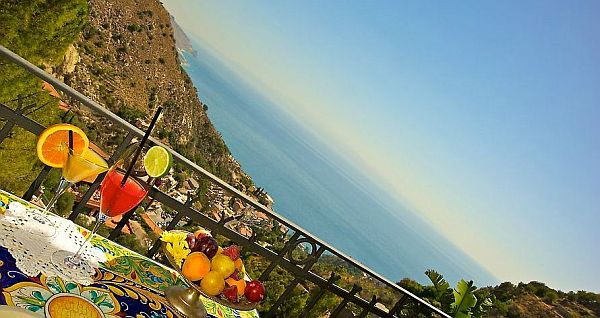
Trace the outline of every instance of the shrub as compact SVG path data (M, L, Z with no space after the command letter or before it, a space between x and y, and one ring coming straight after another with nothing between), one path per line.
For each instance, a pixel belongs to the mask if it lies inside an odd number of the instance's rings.
M128 105L123 105L116 113L118 116L130 122L132 122L140 118L146 117L146 113L142 111L132 107L126 106Z
M105 73L105 70L99 66L95 65L91 71L91 73L97 76L99 76Z
M96 28L91 25L87 24L84 28L82 33L83 37L87 40L91 38L98 32Z
M547 291L543 297L543 301L548 304L551 304L555 302L559 297L558 293L552 290L548 291Z
M127 30L131 32L140 32L144 29L143 28L141 25L137 24L130 24L127 26Z

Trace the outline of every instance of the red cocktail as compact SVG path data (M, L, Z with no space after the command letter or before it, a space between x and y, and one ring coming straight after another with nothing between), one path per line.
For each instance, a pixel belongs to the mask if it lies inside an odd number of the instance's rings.
M116 169L112 169L107 174L101 185L100 196L100 212L109 217L114 217L123 214L138 205L148 193L148 189L138 182L135 178L129 177L123 186L121 183L124 177L124 173Z
M100 194L100 210L98 213L96 222L92 231L81 245L77 252L73 253L68 251L57 251L52 256L52 260L56 265L74 270L85 266L89 267L90 265L82 261L80 253L87 242L97 231L101 225L110 217L121 215L133 209L144 199L148 192L148 187L132 176L127 177L124 181L125 173L114 166L106 175L101 185Z

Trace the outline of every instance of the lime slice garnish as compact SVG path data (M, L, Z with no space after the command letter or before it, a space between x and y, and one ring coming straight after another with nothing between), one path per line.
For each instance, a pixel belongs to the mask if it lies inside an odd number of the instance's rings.
M161 177L167 174L171 168L172 162L172 156L165 148L158 146L154 146L149 149L144 157L144 166L147 173L150 177L156 178Z

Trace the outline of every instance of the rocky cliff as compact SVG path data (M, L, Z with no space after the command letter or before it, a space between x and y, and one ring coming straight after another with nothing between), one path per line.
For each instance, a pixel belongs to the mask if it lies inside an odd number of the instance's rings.
M64 63L52 71L64 77L65 82L131 122L142 126L147 123L157 105L164 105L163 114L155 130L157 135L179 152L229 182L234 182L245 175L230 154L225 144L207 116L206 107L199 99L190 79L181 67L175 41L175 30L172 26L170 16L160 2L153 0L90 0L88 4L89 10L89 23L65 56ZM187 39L181 31L177 37Z
M187 35L183 30L177 23L174 17L172 15L170 16L171 20L170 21L174 31L173 33L176 44L176 47L180 50L186 51L196 56L196 52L193 48L191 41Z

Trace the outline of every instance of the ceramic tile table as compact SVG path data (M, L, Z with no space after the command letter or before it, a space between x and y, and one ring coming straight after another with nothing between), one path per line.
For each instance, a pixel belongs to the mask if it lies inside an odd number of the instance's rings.
M170 307L163 294L168 287L175 285L186 286L175 271L100 236L94 236L91 241L94 246L101 249L109 260L102 264L93 277L94 284L87 286L53 277L47 277L43 274L36 277L30 277L22 273L15 265L15 261L6 248L0 246L0 305L14 306L31 311L39 317L66 318L96 317L101 318L176 318L183 317L175 310ZM244 312L231 309L204 298L203 301L210 317L219 318L254 318L259 316L255 311ZM17 201L29 207L36 206L0 189L0 213L13 201ZM80 229L84 234L86 229Z

